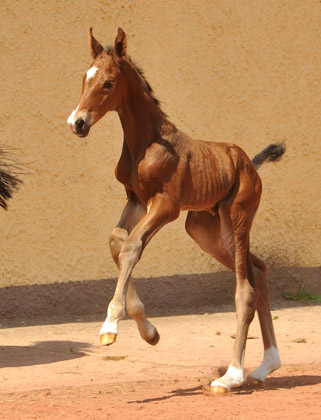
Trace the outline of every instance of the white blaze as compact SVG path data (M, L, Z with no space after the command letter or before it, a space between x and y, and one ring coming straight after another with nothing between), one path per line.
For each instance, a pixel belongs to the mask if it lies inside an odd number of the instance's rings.
M67 120L67 122L69 125L73 125L75 121L75 114L77 113L79 106L77 106L77 107L70 115Z
M79 107L79 104L76 109L71 113L67 120L67 123L72 126L74 126L76 120L75 116L78 111ZM87 81L94 77L98 69L97 67L93 66L87 72L86 77L86 81ZM82 112L82 114L81 116L86 123L91 123L91 115L86 112Z
M90 79L94 77L98 69L98 68L94 66L90 68L87 72L87 76L86 80L88 81Z

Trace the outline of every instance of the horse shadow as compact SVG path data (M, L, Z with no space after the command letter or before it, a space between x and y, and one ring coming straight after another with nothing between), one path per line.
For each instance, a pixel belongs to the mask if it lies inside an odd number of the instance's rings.
M262 387L256 387L245 384L241 387L230 390L230 395L247 395L258 392L263 392L282 389L291 389L299 387L310 386L321 384L321 375L295 375L293 376L285 376L273 378L267 378ZM170 391L165 395L148 399L128 401L127 404L143 404L159 402L173 398L204 395L202 396L214 396L208 391L209 386L198 385L200 386L189 388L181 388Z
M150 398L142 400L138 400L130 401L126 402L129 404L142 404L158 402L177 397L182 397L193 396L202 395L203 393L203 387L201 386L196 386L198 387L189 388L185 388L185 389L181 388L176 390L170 391L168 394L170 395L165 395L158 397Z
M312 375L304 374L302 375L296 375L275 377L267 378L264 383L262 387L253 387L249 385L245 385L237 391L240 394L244 393L261 392L282 389L293 389L299 387L311 386L321 384L321 375Z
M90 344L85 342L63 341L40 341L33 344L34 345L22 346L0 346L0 368L11 367L15 367L32 366L45 364L49 364L61 361L76 359L85 356L89 351Z

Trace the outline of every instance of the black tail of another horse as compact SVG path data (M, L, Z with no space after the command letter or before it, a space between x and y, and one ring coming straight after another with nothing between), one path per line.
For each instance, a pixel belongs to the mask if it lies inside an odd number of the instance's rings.
M268 146L258 154L252 159L252 163L257 170L263 163L270 161L276 161L280 160L282 156L285 152L286 150L286 146L285 142L281 142L283 143L279 143L271 144Z
M19 165L15 163L4 148L0 146L0 207L6 210L7 208L7 200L11 198L13 193L17 190L22 183L18 176L20 171Z

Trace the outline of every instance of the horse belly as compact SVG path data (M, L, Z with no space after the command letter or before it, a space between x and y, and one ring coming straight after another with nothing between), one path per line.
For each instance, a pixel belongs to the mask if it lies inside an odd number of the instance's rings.
M203 173L196 177L192 177L189 182L184 182L182 186L181 197L181 210L195 210L199 211L204 210L210 210L220 201L225 197L233 186L234 180L224 177L220 177Z
M226 148L221 149L217 147L215 148L214 144L203 143L199 144L201 146L198 151L193 154L185 173L181 186L181 199L182 209L193 210L204 210L211 209L228 194L234 184L236 174L234 165L230 156L226 151Z

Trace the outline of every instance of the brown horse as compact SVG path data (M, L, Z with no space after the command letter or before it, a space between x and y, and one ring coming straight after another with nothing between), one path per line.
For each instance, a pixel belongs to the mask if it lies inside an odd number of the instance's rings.
M232 360L225 375L211 383L211 390L215 393L223 393L243 383L243 362L248 329L257 308L264 342L264 358L260 367L250 374L248 380L256 384L262 383L267 375L281 365L270 313L266 265L250 252L249 241L251 226L260 201L261 191L261 181L256 169L265 161L279 159L285 151L285 144L271 144L251 161L242 149L233 144L193 140L167 119L142 72L126 54L127 42L125 32L119 28L114 46L104 49L89 30L90 48L93 61L83 80L82 94L79 103L68 119L72 131L80 137L87 136L91 127L110 110L118 113L124 133L122 153L115 171L117 179L126 187L127 199L120 221L111 234L110 247L113 258L119 269L119 276L114 296L108 307L107 318L100 331L102 345L109 345L116 341L118 321L124 317L126 308L129 315L136 321L141 337L153 346L160 340L157 330L146 318L143 304L138 297L131 276L133 270L147 244L164 225L176 219L182 210L187 210L186 230L202 249L236 273L236 287L235 298L237 318L237 331Z

